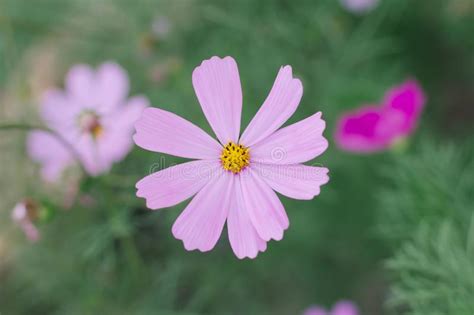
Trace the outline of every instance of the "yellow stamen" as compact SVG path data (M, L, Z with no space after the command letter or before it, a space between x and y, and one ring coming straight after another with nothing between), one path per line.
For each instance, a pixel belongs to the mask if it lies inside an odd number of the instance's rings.
M232 172L235 174L239 173L242 169L249 165L250 157L249 148L246 147L240 144L236 144L232 142L228 142L226 146L223 148L222 153L220 157L221 162L224 169Z
M78 120L79 126L79 127L84 133L88 133L89 134L95 139L102 135L104 130L101 124L99 116L95 113L91 111L85 111L80 115Z
M99 124L101 123L98 123L90 127L90 133L92 134L93 138L97 139L103 132L103 127Z

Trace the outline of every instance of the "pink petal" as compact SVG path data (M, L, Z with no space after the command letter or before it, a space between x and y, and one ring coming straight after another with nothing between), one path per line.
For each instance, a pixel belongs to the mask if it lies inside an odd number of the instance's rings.
M250 219L258 234L263 240L268 241L271 239L277 240L281 240L283 236L283 232L289 227L289 221L284 208L274 191L251 169L247 168L242 171L239 175L242 181L240 181L243 197L244 206Z
M283 125L295 111L301 99L303 92L303 88L300 80L292 77L292 69L289 65L281 68L270 92L263 104L242 135L240 142L246 146L252 146L270 135Z
M18 203L17 203L11 213L11 219L17 223L22 221L28 219L28 211L25 202L20 202Z
M222 148L218 143L198 127L186 120L170 112L155 108L148 108L143 111L141 118L136 122L135 126L136 132L133 138L136 144L145 149L187 158L204 159L215 159L220 156Z
M120 129L121 130L125 129L129 132L134 130L134 126L135 122L139 119L143 112L145 108L150 106L149 100L143 96L135 96L128 99L125 105L118 108L112 113L106 116L103 121L104 125L108 128Z
M380 108L373 106L366 106L355 111L344 114L340 119L338 123L335 135L335 139L338 146L343 149L360 153L371 152L384 149L390 144L392 136L391 135L392 132L386 129L383 133L380 127L384 125L384 118Z
M132 133L133 135L134 124L139 118L144 109L149 106L148 100L144 97L137 96L129 99L127 104L116 109L115 109L114 113L104 117L102 121L104 130L102 135L96 141L99 153L100 156L111 165L112 163L120 161L129 153L133 146Z
M76 122L77 115L81 109L80 107L70 100L69 96L58 90L51 89L44 92L41 101L41 115L44 122L50 128L62 132L67 132L76 127L77 120Z
M308 200L320 194L320 186L326 184L329 180L328 173L329 169L322 167L308 166L300 164L288 165L282 165L262 164L256 163L251 165L261 178L265 180L272 189L288 197L296 199Z
M91 135L87 134L80 134L75 141L74 145L82 160L82 163L87 173L92 176L97 176L108 171L112 165L111 161L109 161L102 155L96 140Z
M132 147L131 135L121 134L110 134L106 129L100 137L96 139L89 134L78 134L73 142L76 150L81 159L82 164L86 172L91 176L97 176L107 172L110 170L114 163L124 158Z
M125 101L129 91L129 82L128 75L122 67L113 62L105 62L97 70L95 76L96 89L97 93L96 97L98 102L98 108L101 113L106 113L118 106L123 104Z
M87 173L92 176L96 176L109 172L114 163L125 157L128 152L132 148L131 135L119 134L110 134L107 130L97 139L88 134L80 134L74 143L76 150L80 156L84 167ZM114 144L117 148L111 148Z
M212 57L211 59L202 61L202 64L195 69L192 76L192 80L195 92L205 115L217 137L220 141L224 145L230 141L237 142L240 134L240 125L242 105L242 93L239 74L236 62L232 57L226 57L222 59L218 57Z
M39 231L33 223L28 215L27 205L23 202L21 202L16 204L11 214L12 220L18 224L23 231L26 236L31 242L35 242L39 240L40 236Z
M325 122L321 118L321 111L312 116L277 131L262 141L250 148L251 159L253 162L273 164L293 164L306 162L316 157L325 151L329 144L322 134L325 128Z
M131 129L121 131L113 130L105 130L99 138L95 140L95 144L97 152L97 154L100 158L106 169L110 169L114 163L118 162L124 159L132 149L133 145L132 133Z
M423 90L415 80L408 80L402 84L393 88L386 93L383 104L385 112L384 115L396 115L396 113L392 114L392 109L400 113L402 118L396 127L398 136L401 135L409 135L415 128L422 110L425 103L425 98Z
M186 249L191 250L197 249L203 252L211 250L217 242L221 234L230 206L231 195L234 193L233 180L234 175L227 173L220 173L223 175L207 184L192 200L175 222L172 228L173 235L178 239L182 240Z
M231 246L236 256L240 259L247 257L252 259L256 257L260 251L265 251L267 246L265 241L260 238L252 224L245 208L240 180L240 176L234 176L235 184L235 191L231 197L230 207L227 222L228 235Z
M175 165L154 173L140 180L136 185L138 197L145 198L147 207L153 210L173 206L191 197L203 188L211 179L215 179L221 167L218 161L199 160Z
M84 107L90 107L96 103L96 92L95 72L90 66L86 65L76 65L70 69L66 76L65 82L65 86L66 90L72 98L73 98Z
M312 306L304 311L303 315L330 315L326 310L320 307L316 306Z
M359 313L357 306L353 303L349 301L340 301L334 306L332 310L331 315L358 315Z
M73 163L74 161L70 153L59 140L49 133L44 131L33 131L29 133L27 140L27 150L28 154L32 160L41 164L41 173L44 180L51 182L56 181L59 177L64 168Z
M40 238L40 233L38 229L32 222L27 220L28 221L24 221L20 222L20 226L29 241L33 242L37 242L41 237Z

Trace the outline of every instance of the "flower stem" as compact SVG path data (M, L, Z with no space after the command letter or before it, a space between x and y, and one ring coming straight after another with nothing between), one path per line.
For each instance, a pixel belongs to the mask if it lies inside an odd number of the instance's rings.
M0 124L0 131L5 130L5 131L14 130L24 130L22 131L40 130L46 132L50 134L58 140L70 153L79 165L81 170L84 175L88 175L82 163L82 159L80 153L59 133L51 129L41 126L32 125L23 123L11 123L9 124Z
M46 128L41 126L37 126L20 123L12 123L10 124L1 124L0 126L0 130L29 130L38 129L45 130Z

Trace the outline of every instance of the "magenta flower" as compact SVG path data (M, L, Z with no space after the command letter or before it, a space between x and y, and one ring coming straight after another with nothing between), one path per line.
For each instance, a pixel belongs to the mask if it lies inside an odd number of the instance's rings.
M339 147L345 150L362 153L366 153L384 150L390 147L398 141L410 135L415 129L425 102L425 97L423 91L416 81L410 80L402 84L393 88L386 93L383 102L380 106L369 105L348 113L343 114L338 123L335 136L335 140Z
M11 216L12 219L23 231L28 240L32 242L37 242L40 238L40 234L38 229L34 223L38 217L38 204L31 200L27 199L17 203L12 211Z
M78 156L74 156L69 148L51 134L45 131L34 131L29 134L27 145L28 152L31 158L42 165L42 175L45 180L52 181L57 180L63 169L75 162L75 158L79 158L86 171L93 176L108 171L114 163L123 159L133 146L132 136L134 123L148 103L146 98L138 96L127 99L129 88L128 76L124 70L117 64L109 62L103 64L95 71L86 65L76 65L68 72L65 82L65 91L50 90L45 93L42 102L41 115L46 125L70 144Z
M368 12L375 8L379 1L380 0L340 0L341 4L349 11L358 14L360 14Z
M303 314L304 315L357 315L359 314L357 306L353 303L349 301L340 301L334 305L331 311L328 311L318 306L313 306L307 309Z
M302 165L324 152L328 144L322 133L325 127L320 112L306 119L283 128L279 129L295 111L304 92L300 80L293 78L291 66L282 67L267 98L244 132L240 135L242 92L237 64L232 57L211 57L194 70L192 80L195 91L203 111L219 141L213 139L197 126L170 112L154 108L146 109L136 124L135 143L145 149L197 160L167 168L146 177L137 183L137 196L145 198L147 207L154 209L170 207L196 195L177 219L172 228L173 236L183 241L186 250L210 251L216 244L226 222L231 247L238 258L255 258L259 251L264 251L269 240L281 240L285 229L289 227L289 221L282 204L274 191L294 199L311 199L320 193L320 186L328 182L327 168Z

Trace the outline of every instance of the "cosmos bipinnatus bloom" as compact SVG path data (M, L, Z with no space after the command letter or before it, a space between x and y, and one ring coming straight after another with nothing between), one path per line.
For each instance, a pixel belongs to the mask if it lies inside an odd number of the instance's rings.
M173 225L172 232L176 238L182 240L187 250L209 251L215 247L226 222L231 247L238 258L248 257L253 258L266 249L267 243L271 239L282 240L284 231L289 227L289 221L283 205L274 191L294 199L311 199L320 193L320 186L328 182L328 168L301 164L315 158L326 150L328 143L322 134L326 126L319 112L299 122L280 128L296 110L303 93L301 81L293 77L291 66L285 66L280 69L269 95L246 129L241 133L242 92L237 64L232 57L211 57L194 70L192 77L194 89L202 109L218 140L214 139L194 124L170 112L156 108L145 109L136 124L135 144L145 149L195 160L164 169L146 177L137 183L137 196L145 198L147 206L152 209L171 207L195 195Z
M409 80L399 85L391 88L385 95L380 105L368 105L343 114L340 118L336 129L335 138L337 145L343 150L360 153L367 153L385 150L412 134L417 126L419 118L425 103L425 97L423 91L417 82L413 80Z
M76 65L67 73L64 90L53 89L46 91L41 101L41 116L47 127L62 138L62 142L50 132L38 130L30 133L27 142L28 153L33 160L41 164L41 173L44 179L50 181L56 181L65 168L77 162L81 163L88 174L94 176L108 171L114 163L123 159L133 147L132 135L134 123L144 108L148 106L148 100L142 96L128 98L129 82L126 72L116 63L108 62L99 66L97 71L86 65ZM70 145L64 145L64 141Z

